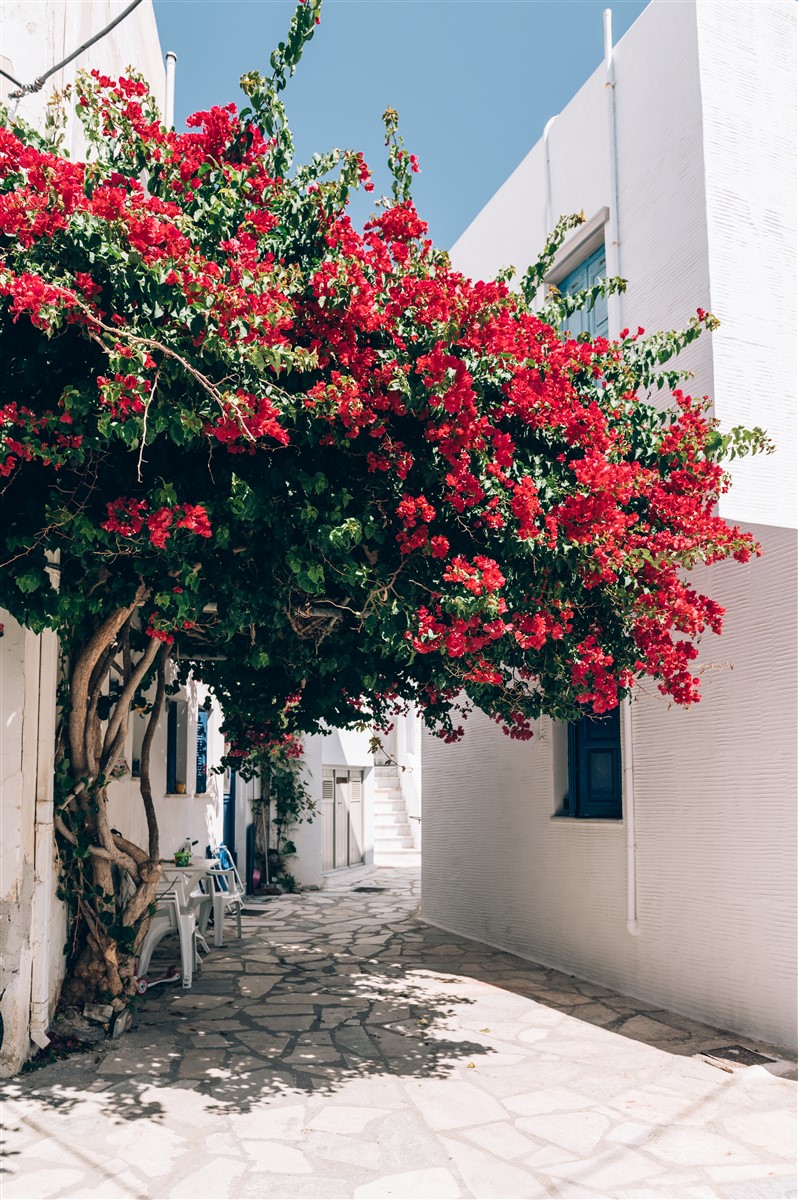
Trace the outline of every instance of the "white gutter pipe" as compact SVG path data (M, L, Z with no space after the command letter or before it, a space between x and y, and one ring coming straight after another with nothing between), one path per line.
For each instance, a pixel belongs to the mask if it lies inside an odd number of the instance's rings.
M550 118L544 127L543 138L545 154L546 211L546 234L550 233L554 225L552 209L551 172L550 157L549 136L551 128L558 118L558 114Z
M609 8L603 11L604 39L605 92L607 100L610 199L605 244L607 271L610 278L621 275L621 260L618 213L618 171L615 90L616 85L612 37L612 14ZM616 295L608 298L608 316L611 336L616 336L622 327L621 308L621 297Z
M612 14L609 8L603 11L605 84L607 100L610 200L605 245L608 275L612 277L621 275L621 254L618 213L618 170L615 90L616 86L612 34ZM627 931L634 936L639 935L640 929L637 914L637 865L636 850L632 704L630 698L622 703L623 791L623 814L626 837L627 885ZM611 337L617 337L622 326L622 296L616 295L608 298L609 333Z
M622 703L623 780L622 789L624 823L626 834L627 882L627 932L634 936L639 935L640 929L637 914L637 873L635 821L632 703L630 698Z
M168 51L165 56L166 70L165 109L164 115L165 125L168 130L174 129L175 87L175 70L177 59L176 52Z
M548 120L543 131L545 181L545 205L544 238L548 238L554 227L551 181L551 172L549 138L550 131L558 115L554 115ZM546 285L542 283L538 300L538 307L542 307L546 300Z

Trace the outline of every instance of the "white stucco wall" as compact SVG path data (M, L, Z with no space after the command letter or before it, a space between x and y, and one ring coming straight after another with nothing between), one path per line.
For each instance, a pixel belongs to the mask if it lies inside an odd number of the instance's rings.
M197 710L208 694L207 688L192 681L173 698L188 702L188 721L186 739L186 793L182 795L166 793L167 722L164 715L156 731L151 752L151 780L159 829L161 857L169 859L187 837L198 842L194 853L204 853L208 844L217 845L223 840L223 776L213 773L224 752L224 740L219 730L222 718L218 703L212 705L208 726L208 766L206 791L200 794L196 790L196 750ZM146 818L140 795L138 779L129 774L109 785L109 814L112 826L145 849L148 845ZM133 757L133 722L140 719L133 715L128 733L126 760L130 767ZM244 820L243 804L246 787L242 782L237 788L237 818ZM237 833L245 836L236 819ZM239 857L241 867L245 860Z
M23 84L27 84L67 56L101 30L127 7L128 0L0 0L0 26L3 32L0 47L0 65ZM115 78L132 66L143 74L162 110L165 98L165 72L152 1L142 0L141 4L105 37L47 80L43 89L16 102L7 98L15 86L0 76L0 100L9 105L11 111L36 127L43 127L47 101L52 94L73 80L78 71L96 69ZM74 158L81 156L83 144L78 124L71 122L66 146Z
M0 1011L3 1021L3 1037L0 1049L0 1075L11 1074L28 1055L31 1008L42 1025L51 1014L63 976L63 950L66 926L63 906L56 898L55 848L52 833L52 806L55 706L56 643L52 633L38 637L23 628L5 612L0 612L5 634L0 640Z
M711 305L722 326L713 337L714 390L723 424L763 425L777 444L774 456L746 459L731 467L735 486L721 501L721 514L730 519L796 526L796 445L796 145L798 82L798 20L793 0L761 0L757 4L704 2L697 5Z
M422 917L431 923L588 978L665 1007L786 1046L795 1044L796 856L796 619L790 596L798 565L793 532L755 527L767 554L747 571L732 562L711 569L711 592L729 607L725 634L704 639L700 661L705 667L704 700L690 711L669 707L653 688L639 694L633 708L639 936L627 933L625 837L624 823L555 818L563 797L564 745L551 721L541 719L532 743L513 743L480 713L469 718L464 741L452 747L427 736L424 748L425 796Z
M707 590L729 607L725 634L704 641L705 699L694 710L669 709L653 687L639 693L633 713L640 935L626 930L625 825L555 819L567 778L563 729L543 720L531 745L512 743L481 716L472 717L464 743L450 748L430 738L424 744L424 837L422 915L431 922L615 987L651 1002L788 1046L795 1043L796 847L795 815L796 643L794 588L797 573L795 533L794 197L795 8L786 1L751 5L711 0L675 4L654 0L616 47L620 272L629 282L618 322L650 330L679 327L698 306L716 311L724 323L719 334L701 339L682 358L696 374L690 391L710 394L721 424L757 423L769 428L779 443L778 455L733 467L735 485L720 511L755 530L766 556L745 567L732 563L713 568ZM540 142L451 250L457 268L485 277L510 262L522 270L543 243L546 226L545 153ZM594 74L549 129L552 215L583 209L588 219L610 203L604 67Z
M696 375L685 389L710 396L723 429L738 424L765 426L778 446L775 455L732 463L733 489L722 498L720 512L729 519L796 527L796 216L796 9L790 0L766 0L752 5L729 0L654 0L615 47L617 137L619 272L630 283L617 312L617 328L669 329L682 327L700 306L721 319L721 330L694 343L679 360ZM587 220L611 205L606 75L602 64L553 122L548 135L552 219L547 219L546 152L542 138L452 247L453 265L473 277L488 278L510 263L522 272L544 244L548 228L563 213L584 211Z
M3 956L0 1006L4 1027L0 1074L13 1073L29 1055L31 1033L47 1025L63 978L64 908L56 898L52 810L56 652L54 635L46 634L40 638L23 630L4 613L5 635L0 642L1 683L0 712L2 804L0 808L0 927ZM0 0L0 66L26 84L97 32L124 9L128 0L39 0ZM166 79L151 0L145 1L109 35L48 80L42 91L16 102L7 98L14 85L0 75L0 100L28 123L43 127L46 101L55 89L63 88L80 68L94 68L115 77L132 65L142 71L162 104ZM79 129L73 120L64 146L74 157L83 152Z
M619 274L630 282L627 293L621 298L617 328L641 326L648 331L683 327L698 307L710 308L699 67L695 5L657 0L646 9L615 48L618 176ZM548 233L545 147L542 138L451 248L454 267L475 278L489 278L511 263L521 274L542 248ZM611 206L606 78L602 64L550 125L548 136L552 227L560 215L583 211L587 221ZM707 336L692 345L681 358L686 368L696 372L707 392L712 378L712 342ZM596 62L602 61L602 45L597 37ZM580 242L577 229L567 244Z

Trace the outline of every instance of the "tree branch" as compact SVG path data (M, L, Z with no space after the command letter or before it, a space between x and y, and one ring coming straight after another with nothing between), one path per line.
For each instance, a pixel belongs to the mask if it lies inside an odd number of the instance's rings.
M160 855L159 842L159 833L152 792L150 773L150 754L156 730L163 708L166 687L165 672L168 650L164 645L158 665L157 687L152 709L142 743L140 758L140 791L147 819L149 842L149 855L152 860L157 861Z
M98 659L113 641L121 627L148 595L148 589L141 583L131 604L112 613L103 621L79 655L71 674L70 685L70 695L71 709L68 720L71 765L74 777L79 778L89 773L86 754L85 739L89 684Z

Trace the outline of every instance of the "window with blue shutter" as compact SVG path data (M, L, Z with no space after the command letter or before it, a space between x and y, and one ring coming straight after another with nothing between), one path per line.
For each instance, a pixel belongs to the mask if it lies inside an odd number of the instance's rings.
M196 794L200 795L205 793L207 789L207 779L208 771L207 760L209 711L199 708L197 715L196 746Z
M620 718L620 707L601 717L586 717L568 724L568 795L566 801L566 814L574 817L606 819L622 819L622 784Z
M186 782L187 754L188 702L181 700L169 700L167 710L167 721L166 790L168 794L185 792Z
M561 295L566 296L585 290L606 277L606 255L604 245L589 256L556 285ZM573 338L582 333L587 333L593 338L608 335L608 309L606 297L600 297L592 308L576 311L564 324L564 328Z

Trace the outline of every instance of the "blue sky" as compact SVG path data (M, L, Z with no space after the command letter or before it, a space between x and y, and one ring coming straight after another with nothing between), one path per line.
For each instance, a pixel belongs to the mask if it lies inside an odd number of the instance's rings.
M607 0L325 0L321 23L285 96L300 160L334 145L362 150L374 173L377 193L387 187L381 114L388 104L398 110L407 148L418 155L423 170L415 182L414 199L437 244L449 247L538 139L548 118L560 110L599 64L603 54L602 12ZM162 48L177 52L176 122L179 129L189 112L240 99L239 76L254 67L267 71L269 53L283 36L294 8L293 0L154 0ZM643 0L615 0L612 6L614 41L619 39L645 7ZM364 198L352 212L360 220L371 210Z

